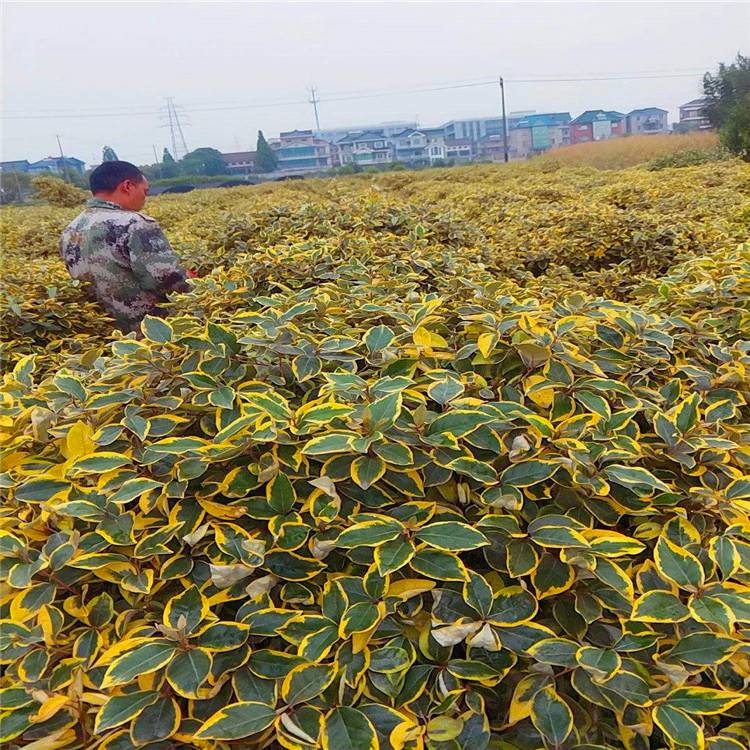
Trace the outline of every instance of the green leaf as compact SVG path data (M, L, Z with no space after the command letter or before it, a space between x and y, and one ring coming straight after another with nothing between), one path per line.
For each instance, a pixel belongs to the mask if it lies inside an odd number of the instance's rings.
M671 742L678 746L688 747L692 750L702 750L705 744L704 736L701 727L682 711L665 703L654 708L652 712L653 720Z
M196 644L210 652L220 651L230 651L244 644L249 634L249 628L246 624L234 622L217 622L209 625L194 636L194 640Z
M670 492L670 488L647 470L641 467L628 466L617 464L613 464L604 468L604 473L610 481L632 490L637 494L642 490L649 492L657 491L666 492Z
M378 546L375 550L374 558L378 568L378 572L383 576L398 570L410 561L415 553L415 549L412 543L402 538L398 538L394 540Z
M721 714L741 702L749 699L748 695L744 693L732 692L697 686L678 688L669 693L666 699L667 705L688 713L705 715L710 714Z
M225 706L203 723L199 730L194 736L197 740L221 740L228 741L242 739L261 732L272 724L276 716L275 710L271 707L259 702L248 701L235 703Z
M347 453L352 451L352 441L355 436L353 433L332 433L316 437L308 441L302 449L302 454L313 456L340 453Z
M351 476L355 483L363 489L367 489L381 478L386 472L386 464L384 460L377 456L360 456L351 464Z
M658 540L654 549L654 559L658 571L661 575L681 588L694 592L703 586L705 579L704 571L698 559L688 551L678 546L665 536L663 534Z
M198 689L203 685L211 671L212 661L211 655L202 648L193 648L187 651L177 653L167 667L166 674L167 680L177 694L187 698L197 698Z
M158 343L166 343L171 341L173 337L173 330L170 324L164 320L154 316L148 315L143 318L141 325L141 329L145 337L151 341Z
M60 492L70 489L72 486L69 481L45 478L38 478L29 480L20 485L14 492L14 497L16 500L29 502L43 502L49 500Z
M533 595L519 586L510 586L501 589L495 594L490 611L486 619L492 623L501 626L515 625L529 620L534 617L538 609L538 604Z
M164 622L168 627L178 630L182 628L187 633L193 632L198 626L206 614L208 607L207 603L197 586L192 585L180 594L170 599L167 603L163 617Z
M118 696L112 696L100 709L96 719L94 731L98 735L127 722L136 716L146 707L156 702L161 697L157 691L139 691Z
M357 709L345 706L341 706L332 710L325 718L321 738L323 750L378 750L379 745L375 729L366 715Z
M514 463L501 473L500 478L502 484L520 488L531 486L551 478L559 468L559 464L551 461L546 461L534 459Z
M687 635L677 642L671 653L671 657L683 661L688 664L702 666L712 666L719 663L730 656L735 651L740 643L733 638L706 632L698 632Z
M606 680L612 677L622 666L621 658L614 650L590 646L584 646L579 649L576 656L579 665L591 673L595 680Z
M433 547L449 551L462 551L476 549L490 543L485 535L467 524L455 521L434 522L423 527L415 534L415 538Z
M492 484L498 481L497 474L493 467L489 464L472 458L460 457L451 462L445 467L459 474L468 476L477 481L486 484Z
M270 481L266 488L267 500L272 509L281 514L289 513L294 507L296 500L296 493L289 478L283 473L279 473Z
M177 730L181 717L181 713L177 704L173 698L162 697L156 702L144 708L134 721L130 733L131 738L136 744L141 745L151 742L155 742L170 738Z
M367 348L370 353L374 353L386 348L391 344L395 337L393 331L387 326L383 325L379 325L368 330L363 339Z
M126 503L140 496L151 490L164 487L162 483L148 478L135 478L125 481L117 491L108 498L110 502L117 503Z
M439 416L430 423L427 430L427 435L431 436L441 434L449 434L457 438L459 438L471 432L481 425L494 421L492 417L482 412L464 409L453 409Z
M548 742L554 746L561 746L573 729L573 715L566 702L558 696L553 687L548 686L536 693L532 702L531 711L531 720L536 728Z
M107 669L102 682L102 688L106 688L126 684L135 680L138 676L148 674L168 664L176 650L176 645L172 642L164 640L153 640L137 646L114 660Z
M400 390L394 392L380 398L371 403L366 407L365 414L369 414L370 424L371 431L383 431L394 424L401 412L403 400L403 396Z
M577 662L576 655L579 648L579 644L569 639L555 637L541 640L531 646L528 651L529 655L538 661L542 663L569 668L577 666Z
M638 599L634 604L631 619L636 621L660 623L677 623L685 620L691 615L688 609L678 597L671 593L663 591L649 591Z
M361 546L377 546L386 542L392 541L404 533L405 529L401 523L396 520L383 517L382 519L365 521L355 524L341 532L336 542L337 546L345 548L353 548Z
M430 398L434 401L444 406L452 400L463 394L465 389L463 384L454 378L445 378L447 379L433 383L428 387L427 392Z
M281 688L281 699L289 706L305 703L320 695L331 683L336 675L336 668L331 665L310 665L306 664L295 668L284 678Z
M417 572L437 580L448 580L463 581L467 580L468 574L464 565L458 557L451 553L433 549L423 549L416 553L410 562L410 566Z

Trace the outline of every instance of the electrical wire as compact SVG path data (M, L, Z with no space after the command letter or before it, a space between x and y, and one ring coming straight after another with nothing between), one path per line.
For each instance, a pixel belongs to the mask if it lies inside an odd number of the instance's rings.
M365 91L346 95L333 95L320 98L319 103L348 101L353 100L439 91L497 85L500 77L492 77L453 83L398 89L385 89ZM505 84L530 84L660 79L693 78L702 74L698 72L689 72L683 73L670 72L662 73L611 74L604 76L580 77L544 77L505 79ZM28 114L1 114L0 119L9 120L54 119L92 119L96 118L151 117L163 114L164 109L145 110L140 112L140 108L113 112L92 112ZM283 101L246 103L221 106L193 107L183 106L184 112L191 113L229 111L305 105L310 101L306 99L296 99Z

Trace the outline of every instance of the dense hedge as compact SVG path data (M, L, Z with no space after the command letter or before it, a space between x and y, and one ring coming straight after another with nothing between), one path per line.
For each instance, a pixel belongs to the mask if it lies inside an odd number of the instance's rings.
M747 192L727 191L727 182L747 185L747 168L723 165L681 171L680 177L636 173L630 178L561 172L495 178L492 169L471 169L476 185L391 174L379 194L377 181L278 187L256 194L159 198L158 211L183 251L208 271L173 307L170 319L146 318L141 341L85 328L97 313L74 299L54 260L29 260L60 285L42 308L18 283L13 290L14 315L24 320L4 383L0 527L1 629L0 738L10 748L219 748L500 750L701 748L739 750L750 742L746 697L750 671L750 344L750 245L734 246L748 211ZM634 251L633 224L651 229L650 243L668 232L652 201L685 215L662 259ZM594 226L608 226L622 249L619 265L611 237L603 257L579 240ZM588 180L591 190L632 207L592 206L588 219L573 197ZM21 213L8 213L16 222L3 230L39 243ZM677 191L686 172L707 185L702 197ZM548 206L534 234L528 200ZM504 255L513 223L526 240ZM619 301L595 296L603 285L620 288ZM516 266L543 253L549 258L546 268ZM569 200L577 210L557 212L556 202ZM78 318L56 306L67 299Z

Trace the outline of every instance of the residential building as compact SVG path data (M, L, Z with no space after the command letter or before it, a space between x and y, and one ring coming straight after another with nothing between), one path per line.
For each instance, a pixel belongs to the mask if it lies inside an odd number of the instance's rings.
M341 164L357 164L361 166L376 166L393 162L395 149L389 139L379 129L370 131L349 133L334 144L338 149Z
M570 125L570 143L577 143L603 140L615 137L625 135L625 114L613 111L605 111L600 109L586 111L573 120Z
M570 131L571 116L569 112L561 112L557 113L532 113L518 119L514 118L510 124L510 131L530 130L528 136L519 134L516 139L519 149L518 158L524 158L529 155L525 149L529 149L531 153L541 153L549 149L571 144Z
M418 123L414 121L388 121L379 124L369 125L352 126L343 128L323 129L319 129L313 130L314 136L331 143L336 143L341 139L351 133L360 133L376 131L381 133L386 137L390 137L405 130L418 128Z
M626 130L627 134L651 134L664 133L668 132L668 112L663 109L655 107L647 107L649 108L635 109L628 113L626 117Z
M243 152L230 152L220 154L225 165L225 170L227 174L248 175L255 171L255 163L256 151L245 151Z
M30 164L28 160L24 159L25 160L4 161L0 163L0 172L25 172L29 171Z
M294 130L280 133L278 142L271 143L277 157L279 171L293 171L297 172L325 170L334 166L334 162L332 145L327 141L315 137L312 130Z
M470 119L452 120L444 124L445 138L455 140L468 139L476 142L494 135L502 135L503 131L503 121L501 116Z
M391 136L388 140L392 143L394 152L394 160L414 166L424 165L430 163L430 158L428 150L428 145L430 141L428 134L420 130L409 128Z
M38 173L48 173L61 174L67 170L75 171L83 175L85 166L85 162L74 157L56 157L50 156L35 162L31 163L26 171Z
M679 107L679 125L676 129L684 131L691 130L701 130L710 129L711 125L704 112L704 108L709 100L705 97L700 97L684 104Z

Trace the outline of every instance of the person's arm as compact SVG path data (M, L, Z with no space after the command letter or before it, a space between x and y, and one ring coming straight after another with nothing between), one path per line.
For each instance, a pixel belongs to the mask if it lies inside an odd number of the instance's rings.
M164 295L173 291L188 291L190 287L186 280L186 275L179 263L179 258L172 248L162 230L154 220L142 217L133 224L129 233L128 246L132 269L140 284L142 289Z

